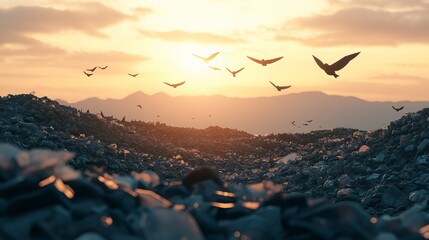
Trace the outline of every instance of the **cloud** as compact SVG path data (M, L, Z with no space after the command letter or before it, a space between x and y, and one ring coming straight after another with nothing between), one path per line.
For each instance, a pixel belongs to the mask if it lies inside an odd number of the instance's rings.
M141 15L145 16L146 15L152 14L154 11L150 8L143 7L139 7L135 9L134 10L133 12L138 15L140 16Z
M85 4L82 9L76 10L62 10L51 8L32 6L20 6L4 9L0 9L0 45L7 43L21 43L28 44L34 42L29 35L36 33L55 33L67 30L73 30L82 32L99 37L105 37L100 31L100 29L114 25L128 19L134 18L98 3L92 3L90 4Z
M368 77L368 79L375 80L376 80L377 83L381 84L385 84L392 85L390 84L398 85L402 85L406 86L411 85L416 85L425 84L429 83L429 79L423 77L411 75L407 75L395 73L393 74L383 74L375 75Z
M388 1L377 0L374 4L368 0L366 5L361 3L357 6L345 7L331 14L315 15L307 17L302 17L285 24L285 30L292 29L298 29L307 33L307 36L299 36L291 34L277 34L276 39L284 41L297 41L306 45L315 46L361 45L383 45L392 46L409 43L429 44L429 5L421 1L415 0L411 1L415 8L409 9L404 7L396 10L387 10L381 7L382 2L388 4ZM405 1L394 0L395 5L400 6ZM330 0L334 2L346 3L350 1Z
M214 43L221 43L228 44L244 42L244 40L242 39L233 38L225 36L208 33L198 32L190 32L179 30L175 30L162 32L158 31L148 31L140 30L140 33L145 36L159 39L169 41L178 41L183 42L187 41L191 42Z
M401 0L361 0L357 1L353 0L329 0L330 5L331 4L343 6L354 6L367 7L384 8L382 9L391 8L423 8L428 6L429 2L426 0L405 0L407 1Z

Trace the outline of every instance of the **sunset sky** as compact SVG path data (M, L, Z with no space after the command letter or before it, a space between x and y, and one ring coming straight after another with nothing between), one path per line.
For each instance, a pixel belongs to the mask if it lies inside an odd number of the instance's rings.
M170 95L222 95L240 97L272 96L305 91L322 91L329 94L355 96L368 100L429 100L429 79L427 70L429 65L429 0L305 0L301 1L275 0L228 1L224 0L189 0L171 1L149 0L142 1L120 0L87 1L71 0L2 0L0 4L0 95L35 92L37 96L63 99L72 102L95 96L101 98L122 98L136 91L142 91L149 94L164 92ZM323 62L332 63L344 56L359 51L360 55L339 72L340 77L336 79L325 74L314 62L312 55L319 57ZM220 54L209 64L218 67L223 71L213 71L202 61L192 56L192 53L207 56L219 50ZM263 67L249 60L246 56L266 59L284 56L279 62ZM97 69L92 77L86 77L82 70L96 66L109 65L106 70ZM290 89L280 92L270 85L268 80L280 85L293 85ZM174 89L163 84L164 81L174 83L186 81L185 85ZM224 68L235 70L245 67L234 79ZM140 73L136 78L129 77L127 73Z

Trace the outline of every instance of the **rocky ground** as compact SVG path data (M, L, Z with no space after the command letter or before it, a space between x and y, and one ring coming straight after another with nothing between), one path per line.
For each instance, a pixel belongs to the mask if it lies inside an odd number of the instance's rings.
M338 129L317 131L305 134L283 134L264 136L256 136L235 130L215 127L200 130L195 129L171 127L161 123L149 123L137 121L123 121L107 116L82 112L70 107L63 106L52 100L29 95L17 95L0 98L0 142L8 143L23 149L42 148L76 154L67 164L85 173L82 178L91 183L86 185L100 184L100 180L93 174L106 174L105 178L122 187L119 176L134 173L134 179L139 179L135 174L150 171L160 178L161 183L183 180L184 176L204 167L214 169L211 180L217 183L217 187L205 187L227 195L230 199L220 202L227 203L244 201L238 197L246 195L240 187L225 189L225 183L235 186L245 186L235 184L249 184L263 195L259 204L281 208L280 238L303 239L332 239L341 236L350 237L342 239L373 239L394 229L386 230L395 221L403 221L397 226L406 226L407 234L395 233L382 239L415 239L422 234L412 235L429 222L426 217L429 176L429 109L424 109L416 113L408 113L398 120L390 123L386 128L373 131L361 131L353 129ZM316 230L326 225L308 225L308 220L290 225L288 211L296 217L294 206L285 207L292 196L300 196L297 205L305 203L305 209L312 209L310 216L312 224L326 209L330 218L338 218L329 220L329 225L344 218L344 212L351 211L355 221L377 221L376 227L369 225L373 232L366 237L354 238L355 234L331 235ZM202 196L201 204L213 204L212 193L190 191L200 184L200 178L187 185L188 194L177 193L180 197L174 197L147 183L142 188L155 192L170 202L169 207L186 201L185 208L198 222L197 233L217 239L237 237L218 225L203 225L211 220L201 216L214 216L209 208L199 217L189 209L187 204ZM0 206L4 201L5 196L20 196L4 189L12 177L17 177L29 167L18 165L22 168L3 171L0 184ZM270 210L258 206L258 210L243 208L235 214L257 218L256 213ZM295 235L291 233L298 225L304 229L312 229L319 235ZM339 203L314 207L308 199L321 199ZM31 181L39 182L51 175L45 173ZM135 194L138 187L128 184L126 190ZM215 220L228 220L229 213ZM215 211L221 211L225 205L218 205ZM278 199L276 204L270 204L275 195ZM390 218L377 218L386 215L400 217ZM2 169L8 169L6 164L0 161ZM276 185L268 184L259 185L266 180ZM110 202L102 198L101 202L106 202L111 208ZM63 235L77 237L77 233ZM410 219L410 214L421 214ZM75 213L69 209L75 221ZM15 154L11 159L18 161ZM62 180L62 174L55 177ZM131 217L128 212L124 216ZM131 231L133 236L139 235Z

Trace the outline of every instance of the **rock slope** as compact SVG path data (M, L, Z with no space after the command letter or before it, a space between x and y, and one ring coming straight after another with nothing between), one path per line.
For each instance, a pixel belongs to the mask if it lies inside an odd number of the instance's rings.
M24 149L43 148L54 150L65 150L76 154L69 164L81 170L91 169L93 166L102 167L109 173L125 174L134 171L152 170L158 174L163 181L177 181L190 172L201 167L210 167L216 170L221 180L231 183L257 183L265 180L269 180L282 186L282 191L304 193L311 197L325 197L333 201L353 201L359 203L372 215L379 216L385 214L396 215L427 198L428 192L429 174L427 170L429 158L429 108L405 115L384 128L372 132L341 128L330 130L316 131L306 134L283 134L263 136L256 136L235 130L216 127L197 129L171 127L159 122L123 121L111 117L81 112L73 108L64 106L47 98L40 98L30 95L11 95L0 99L0 142L9 143Z

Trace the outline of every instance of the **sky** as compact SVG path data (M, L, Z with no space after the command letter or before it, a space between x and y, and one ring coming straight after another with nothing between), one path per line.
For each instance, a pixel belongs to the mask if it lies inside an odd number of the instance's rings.
M429 100L429 77L427 73L429 52L429 0L304 0L300 1L284 0L252 0L248 1L204 0L190 0L172 1L148 0L142 1L120 0L87 1L75 0L1 0L0 5L0 95L36 92L36 96L42 96L74 102L90 97L109 98L122 98L136 91L152 94L164 92L170 95L222 95L234 97L249 97L270 96L307 91L322 91L328 94L353 96L372 101ZM312 54L330 65L344 56L356 52L362 52L344 68L338 72L339 78L326 75L316 64ZM280 61L264 67L249 60L246 56L262 59L267 59L284 56ZM192 55L208 56L215 52L221 52L208 64L222 69L216 72L205 63ZM82 72L94 66L107 66L106 70L97 69L90 78ZM293 85L289 89L279 92L268 81L281 85ZM183 81L187 83L175 89L168 86L162 82L176 83ZM246 67L234 78L224 67L234 70ZM136 78L130 77L127 73L140 73Z

